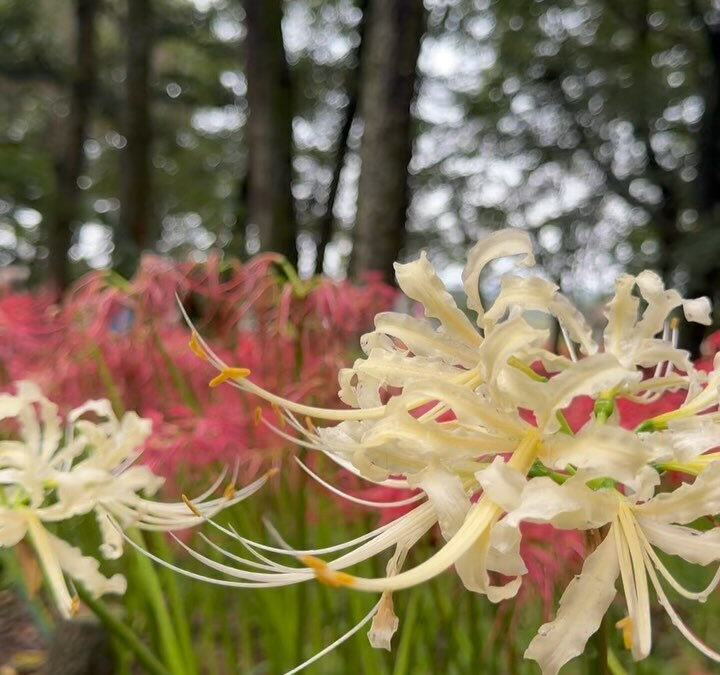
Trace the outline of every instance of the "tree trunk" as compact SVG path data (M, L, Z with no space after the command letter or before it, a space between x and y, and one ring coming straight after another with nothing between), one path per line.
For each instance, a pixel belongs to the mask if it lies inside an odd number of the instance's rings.
M119 252L123 272L130 276L136 266L139 253L153 245L154 236L151 220L152 193L150 171L152 132L150 117L150 72L153 37L152 20L152 6L150 0L127 0L127 11L125 33L126 49L125 114L124 131L127 143L122 156L122 194L120 220L120 238L124 244Z
M292 164L292 96L289 70L285 55L281 29L282 11L282 0L243 0L246 17L247 34L245 38L247 93L249 112L247 127L248 161L248 206L247 223L258 227L261 249L276 251L286 256L293 264L297 263L296 237L297 227L291 190Z
M408 194L407 171L412 149L410 108L416 81L416 64L425 23L425 13L422 0L371 0L368 9L365 46L360 88L360 111L364 126L361 147L361 170L358 189L358 205L350 270L353 278L368 270L378 270L386 280L394 279L392 264L398 257L404 243Z
M685 234L680 244L685 250L681 253L688 273L687 292L688 296L709 295L714 305L716 326L718 317L718 304L720 300L720 237L718 233L720 223L720 28L707 22L704 14L695 2L691 1L689 7L692 16L702 23L708 57L711 68L703 79L704 112L698 137L698 173L694 183L697 205L699 230ZM689 349L695 357L705 335L712 330L698 324L684 324L679 346Z
M368 0L362 0L359 4L362 14L358 27L358 45L354 54L355 63L347 74L346 94L348 98L348 102L343 112L344 116L335 151L334 163L332 177L324 210L318 221L319 237L316 254L314 273L319 275L323 272L325 252L332 238L334 219L334 208L343 167L346 159L348 139L357 110L359 85L362 60L362 49L364 41L365 21L367 14Z
M41 675L103 675L114 672L112 650L109 637L103 626L93 620L83 619L72 619L58 622L49 646L47 662L41 671Z
M79 196L78 179L83 169L84 161L84 146L95 82L96 69L94 25L98 7L98 0L76 0L75 5L76 34L75 39L75 63L72 78L70 108L60 143L60 152L54 163L55 187L53 218L48 235L50 280L60 291L70 283L70 271L68 252L72 241L73 227L79 216Z

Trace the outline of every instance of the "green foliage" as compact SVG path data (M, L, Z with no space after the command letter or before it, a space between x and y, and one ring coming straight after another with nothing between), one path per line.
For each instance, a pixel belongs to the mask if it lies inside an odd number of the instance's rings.
M282 674L336 640L362 618L377 600L374 596L312 583L277 589L231 589L191 580L150 563L129 547L116 567L128 577L128 591L121 600L107 598L90 606L103 617L115 639L116 657L126 673L140 662L149 673L157 660L172 675L197 672L218 675L241 673ZM466 591L450 572L410 591L395 594L395 610L401 622L390 653L370 648L364 629L306 671L310 675L356 672L401 675L442 672L457 675L474 673L534 675L536 664L522 660L522 653L544 617L539 599L531 594L520 606L514 601L497 605ZM275 487L221 514L217 521L252 539L273 543L257 514L262 513L294 544L331 545L361 535L374 525L376 517L358 508L346 514L317 487L297 484L297 476L277 482ZM677 635L660 609L654 616L656 643L648 660L635 665L623 648L620 632L613 627L625 608L619 599L608 618L608 642L614 656L627 673L680 675L705 668L703 657ZM698 635L713 644L719 629L720 601L716 593L702 606L673 597L676 604ZM208 573L172 542L155 535L144 540L153 553L187 570ZM689 577L682 565L670 556L662 556L674 576L690 588L704 587L714 571L704 570L701 578ZM2 581L18 589L21 575L10 550L2 552ZM92 524L74 526L75 543L89 551L98 545ZM592 672L592 648L585 656L570 663L564 671L569 675ZM206 526L204 533L217 544L244 556L243 547ZM186 543L213 559L228 563L194 532ZM431 541L413 553L408 565L415 564L432 553ZM382 574L382 564L376 560L358 567L359 574ZM39 620L48 615L39 596L27 600ZM307 534L301 530L306 519L310 524ZM159 584L160 594L151 590Z

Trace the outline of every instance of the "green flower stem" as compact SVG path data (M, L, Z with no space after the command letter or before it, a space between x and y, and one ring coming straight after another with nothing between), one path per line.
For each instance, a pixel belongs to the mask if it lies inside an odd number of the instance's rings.
M535 477L548 477L558 484L562 485L567 480L572 476L563 474L546 467L540 460L536 460L528 473L528 477L532 478Z
M295 658L298 663L303 662L303 655L306 642L306 628L307 624L306 615L308 599L307 594L307 584L297 584L296 593L297 628L295 650ZM306 513L307 509L306 495L308 488L308 481L306 473L301 471L298 476L299 483L296 487L295 526L299 541L306 541L307 533Z
M154 346L158 351L167 369L173 384L179 393L184 403L195 413L199 413L201 409L200 401L185 379L164 347L162 341L156 331L154 326L151 325L150 330Z
M610 675L608 660L608 646L607 623L607 617L604 616L598 629L591 639L592 648L590 652L588 673L592 675Z
M90 352L97 365L99 377L108 394L114 413L119 417L123 415L125 410L120 393L114 381L109 367L100 348L97 343L90 341L89 346Z
M609 646L607 652L607 657L608 667L611 675L627 675L627 672L620 662L617 656Z
M79 582L75 587L76 592L85 605L91 610L111 633L131 650L145 670L152 675L171 675L168 671L150 650L143 644L135 633L130 629L128 625L113 615L109 609L101 600L94 598Z
M589 675L610 675L608 664L608 651L609 647L608 636L608 618L606 613L600 623L598 629L589 641L590 647L588 661L588 671ZM603 535L600 529L587 530L585 536L586 548L589 553L593 552L603 540Z
M614 401L610 398L599 398L595 403L593 411L597 424L604 424L613 412L614 408Z
M413 633L418 616L418 607L421 597L418 592L414 592L409 597L406 609L403 618L403 629L401 638L398 647L393 671L393 675L405 675L410 672L410 668L411 648L414 640Z
M37 595L34 599L28 590L22 570L22 563L18 556L16 547L8 549L0 549L0 561L8 577L14 581L13 586L33 620L41 635L46 639L52 631L52 620L39 601Z
M170 612L166 603L159 577L154 566L148 558L138 552L135 556L137 580L144 590L148 602L153 611L159 634L162 653L165 661L173 675L188 675L193 673L183 657L183 652L174 628ZM129 530L128 535L134 542L144 549L146 545L140 532L136 530Z
M188 614L181 595L178 580L178 575L172 571L164 567L157 570L163 585L167 592L172 618L177 634L178 641L182 650L186 666L186 672L194 674L198 672L196 657L192 642L192 635L188 619ZM154 548L163 559L170 560L172 553L163 533L159 532L150 532L150 537Z

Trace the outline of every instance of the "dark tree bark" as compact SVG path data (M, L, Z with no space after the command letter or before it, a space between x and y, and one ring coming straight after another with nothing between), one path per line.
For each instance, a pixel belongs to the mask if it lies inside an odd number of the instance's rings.
M70 108L59 146L60 151L54 163L55 189L53 216L48 235L49 253L49 279L60 291L70 283L70 271L68 252L72 241L73 227L78 218L79 204L79 190L77 182L85 164L83 146L86 136L91 103L93 96L96 74L95 41L95 20L98 8L98 0L75 0L75 62L72 78Z
M416 64L425 23L425 11L421 0L371 0L368 9L364 54L360 88L360 112L364 125L361 147L361 170L358 189L358 206L350 268L353 278L368 270L378 270L388 281L393 279L393 264L404 245L408 190L407 170L412 150L410 108L416 82Z
M103 626L90 620L77 619L60 621L57 625L49 646L47 662L41 671L41 675L105 675L114 671L112 651L109 637Z
M297 227L291 188L292 166L292 96L290 74L285 54L281 29L282 11L282 0L243 0L246 17L245 53L249 111L247 127L248 159L248 204L247 223L256 225L259 229L261 249L283 253L293 264L297 263Z
M690 251L683 256L692 263L686 265L689 276L687 291L689 295L709 295L715 309L715 324L717 325L717 310L720 297L720 25L706 23L704 16L694 3L690 3L694 15L702 21L711 70L705 79L703 92L705 106L698 141L699 163L695 184L697 200L698 220L701 231L685 235L685 244ZM687 324L685 336L681 336L681 346L691 349L693 356L697 354L702 340L709 331L713 330L697 324ZM702 249L696 245L700 237L704 243Z
M127 143L122 155L122 194L120 220L120 235L123 245L120 250L123 272L129 275L134 271L139 253L153 245L154 233L151 218L152 201L151 164L152 129L150 115L150 74L153 39L153 21L151 0L127 0L127 11L125 31L126 49L125 114L124 131Z
M367 14L368 0L362 0L359 4L362 13L362 17L358 26L359 41L354 57L355 63L347 75L346 94L348 98L348 102L343 112L343 121L338 138L335 153L332 177L324 210L318 221L319 238L317 247L314 271L315 275L323 272L325 252L332 238L334 226L334 209L342 171L346 160L348 138L357 112L359 85L365 29L365 21Z

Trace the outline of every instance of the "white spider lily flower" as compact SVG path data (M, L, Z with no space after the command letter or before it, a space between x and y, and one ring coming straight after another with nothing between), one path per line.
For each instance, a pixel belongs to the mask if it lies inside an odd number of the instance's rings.
M690 360L688 352L677 348L677 325L675 319L668 324L668 315L680 305L687 320L707 325L711 323L709 298L683 299L676 290L666 290L660 276L646 269L637 276L623 274L616 280L614 298L608 303L606 314L608 320L603 336L604 350L613 354L627 367L655 367L655 377L662 375L666 363L665 378L673 389L669 376L672 368L686 372L687 380L676 382L675 386L686 386L694 390L700 377ZM639 316L640 299L647 303L643 313ZM640 297L633 295L634 287L639 289ZM655 337L662 332L662 340Z
M484 334L479 334L454 302L425 256L414 262L396 266L399 286L408 296L422 304L427 317L440 323L437 328L428 322L389 312L376 316L375 331L363 337L362 346L367 356L340 376L341 400L354 407L348 410L315 408L282 399L250 382L248 369L227 367L195 331L190 346L221 372L210 384L214 386L227 381L278 406L281 419L300 435L299 444L322 452L370 481L385 482L396 474L424 490L432 502L448 543L436 556L414 569L374 580L354 578L344 574L333 579L366 590L391 591L420 583L454 564L467 587L497 599L515 593L518 583L502 591L489 587L487 569L525 571L514 544L504 541L495 546L491 532L503 511L487 498L470 505L474 473L483 466L482 457L510 453L509 463L528 473L546 437L556 434L561 426L556 414L578 395L594 395L612 388L621 389L639 380L639 374L622 366L612 354L594 354L578 363L558 360L543 349L548 333L532 328L514 308L523 309L520 297L511 299L504 293L486 313L482 306L476 286L482 267L500 255L524 255L524 263L532 263L532 247L527 233L514 229L493 234L473 248L463 278L468 296ZM530 298L530 309L551 305L564 320L567 328L588 354L596 351L581 317L562 296L542 282L542 299ZM550 381L536 382L529 364L539 359L564 366ZM341 421L337 426L318 430L312 422L302 426L295 416ZM318 577L333 584L332 571L341 569L331 562L327 568L313 562ZM522 418L520 408L534 412L537 429ZM269 422L261 420L287 438L293 437ZM250 581L275 582L269 578L252 576ZM434 488L435 483L454 488L448 492ZM509 552L507 559L496 552L502 548ZM388 545L402 544L402 537ZM274 581L289 581L289 576Z
M692 644L712 660L720 661L720 655L702 643L684 624L670 604L660 582L660 576L684 597L703 602L720 581L720 569L708 587L699 591L691 591L683 587L671 574L655 552L657 548L693 564L706 565L720 560L720 530L701 532L684 525L720 509L720 464L712 463L690 484L685 484L671 492L658 494L643 502L636 502L613 489L605 488L594 490L588 487L589 473L579 472L560 486L546 477L527 480L504 463L496 462L477 477L487 494L503 507L507 514L503 520L511 528L523 521L547 523L559 528L586 530L610 526L604 540L586 560L581 573L564 591L555 620L541 626L525 653L525 657L538 661L544 675L554 675L568 661L583 652L587 640L598 628L615 595L615 579L621 578L629 619L624 624L626 642L636 660L646 658L651 648L650 602L648 579L672 621Z
M99 562L50 532L45 524L63 521L82 514L95 513L102 537L100 552L107 558L117 558L122 552L122 537L110 523L110 515L122 525L158 530L177 530L193 526L257 490L267 480L265 476L242 490L226 490L224 497L212 499L211 494L223 481L223 476L188 509L187 503L163 503L149 499L165 481L145 466L133 466L150 431L150 422L130 412L118 419L107 400L91 401L69 412L65 430L56 405L43 396L35 384L23 380L16 385L17 394L0 394L0 420L14 420L18 438L0 441L0 547L12 547L26 537L33 546L59 611L66 618L77 609L77 600L70 591L65 576L78 580L96 597L109 593L122 594L126 587L125 578L118 573L107 579L99 571ZM82 417L91 413L96 417L95 422Z
M343 468L371 482L394 488L417 487L428 500L391 523L352 541L319 550L295 550L273 532L280 546L254 542L207 519L246 549L246 557L209 543L229 560L221 563L187 547L188 552L219 575L202 575L159 562L195 578L230 587L271 587L303 582L313 577L327 584L383 594L375 609L369 637L374 646L388 648L398 623L392 608L392 592L419 584L453 566L465 587L496 601L514 596L526 570L519 553L521 521L526 520L577 530L609 528L610 534L586 561L586 571L566 590L556 622L544 626L527 653L551 673L580 652L615 595L616 576L622 577L630 618L624 625L637 658L649 651L648 577L676 624L677 620L657 583L657 572L678 588L655 554L654 546L674 553L688 540L687 561L703 564L716 559L715 534L700 535L685 525L682 507L690 489L704 503L698 514L720 503L708 490L720 453L701 454L717 446L717 420L707 410L718 403L720 360L709 377L695 371L685 351L677 349L678 328L670 313L682 306L688 321L708 322L708 299L685 300L649 272L619 278L602 344L597 344L585 319L553 283L537 276L504 276L495 302L486 309L480 299L479 282L483 269L500 256L520 256L525 267L535 264L528 234L512 228L488 236L472 248L462 278L469 310L476 314L477 329L457 305L423 253L417 261L394 266L401 291L424 308L425 319L385 311L376 317L374 330L360 339L364 357L339 373L339 397L348 409L317 408L282 398L253 383L248 369L226 365L193 328L190 347L219 371L210 386L227 382L272 404L279 420L257 419L287 440L325 455ZM687 400L675 411L648 420L634 432L619 428L614 399L619 396L647 401L683 387L689 390ZM545 350L548 334L531 326L523 314L539 310L557 319L571 358L559 357ZM437 523L446 542L433 556L410 569L401 569L407 551ZM661 472L677 465L688 474L701 474L690 488L679 488L674 506L656 493ZM574 435L561 411L582 395L595 398L594 418ZM352 576L348 568L394 547L395 553L382 578ZM358 502L304 467L307 472L335 493ZM492 585L490 571L511 578L503 586ZM273 555L298 559L304 568L275 561ZM587 621L583 602L591 594ZM533 370L539 361L549 375ZM318 428L318 419L337 424ZM381 508L401 503L372 504Z

